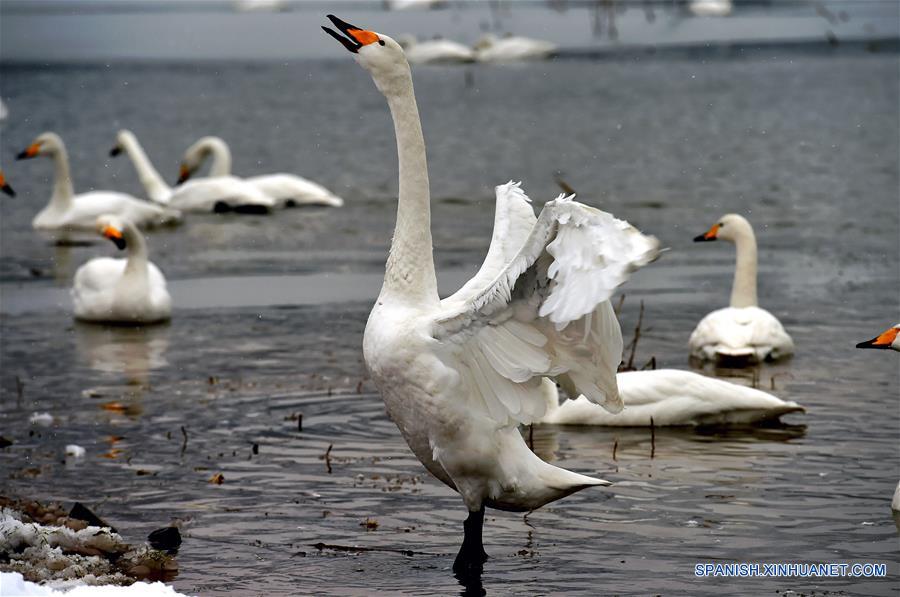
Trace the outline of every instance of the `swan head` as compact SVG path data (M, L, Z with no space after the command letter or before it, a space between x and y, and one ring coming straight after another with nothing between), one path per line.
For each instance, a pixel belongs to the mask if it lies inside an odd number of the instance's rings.
M750 224L743 216L736 214L727 214L719 219L708 231L693 238L694 242L707 242L719 240L725 240L733 242L741 235L745 234L749 229L752 233L752 228Z
M98 217L96 224L96 231L102 236L112 241L120 251L125 249L127 245L125 238L125 222L120 218L114 215L103 215Z
M40 156L46 156L55 154L63 145L60 137L54 133L50 132L45 132L34 139L30 145L16 156L17 160L31 159Z
M207 158L217 150L228 154L230 163L230 155L228 147L224 140L218 137L212 136L206 136L198 140L186 150L179 168L179 176L177 180L176 185L184 183L199 170Z
M401 45L389 36L360 28L345 22L331 14L327 16L341 33L323 25L323 30L337 40L349 51L353 53L356 61L369 71L379 90L386 96L399 92L407 86L410 78L410 69Z
M16 193L8 183L2 170L0 170L0 189L6 194L11 197L15 197Z
M131 131L123 129L118 132L116 136L116 144L111 148L109 153L110 157L115 157L121 154L124 150L127 143L137 141L134 135Z
M877 349L891 349L896 351L900 351L900 322L882 333L877 337L867 341L856 344L856 348Z

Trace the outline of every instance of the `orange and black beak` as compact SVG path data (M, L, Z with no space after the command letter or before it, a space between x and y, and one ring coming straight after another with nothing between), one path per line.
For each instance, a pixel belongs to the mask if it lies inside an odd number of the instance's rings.
M179 170L179 176L176 182L176 185L180 185L189 179L193 175L193 170L186 165L187 164L181 163Z
M16 157L17 160L21 160L34 158L39 154L40 148L40 143L33 143L24 150L19 153Z
M323 30L341 43L350 52L357 53L359 49L368 44L376 42L384 46L384 41L380 39L376 33L356 27L330 14L326 16L344 36L326 26L322 26Z
M887 330L877 337L867 341L856 344L856 348L881 349L891 349L894 342L900 332L900 328L893 327Z
M6 181L4 174L0 171L0 189L10 197L15 197L16 195L15 191L12 188Z
M122 149L120 145L115 145L109 152L109 156L112 157L116 157L122 153Z
M120 251L126 248L126 242L120 230L112 226L105 226L102 231L102 235L113 242Z
M717 235L719 228L719 224L714 224L706 233L699 235L694 238L694 242L708 242L717 240Z

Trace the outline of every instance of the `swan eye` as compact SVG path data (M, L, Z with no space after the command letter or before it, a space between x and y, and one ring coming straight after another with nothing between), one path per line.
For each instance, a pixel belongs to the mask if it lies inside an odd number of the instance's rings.
M385 46L385 44L384 40L379 39L378 42L380 46Z
M717 225L721 228L722 227L724 227L724 223L722 222L721 222Z

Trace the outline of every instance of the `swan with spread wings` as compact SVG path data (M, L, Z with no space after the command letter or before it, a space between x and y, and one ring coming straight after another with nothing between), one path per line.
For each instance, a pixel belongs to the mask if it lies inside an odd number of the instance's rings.
M487 257L478 273L452 297L438 298L430 223L430 194L424 141L408 63L400 46L390 37L356 27L329 15L338 32L325 27L369 71L389 105L395 127L399 161L399 192L397 220L382 289L368 320L364 337L364 360L392 418L417 457L433 475L460 493L469 513L464 525L465 537L453 569L462 574L480 571L486 558L481 541L485 506L510 511L528 511L585 488L610 483L547 464L528 449L516 427L541 419L546 404L540 387L546 377L612 411L621 410L615 376L622 352L621 330L608 298L633 270L657 256L657 241L611 215L562 196L546 204L537 219L520 185L511 182L498 187L494 231Z

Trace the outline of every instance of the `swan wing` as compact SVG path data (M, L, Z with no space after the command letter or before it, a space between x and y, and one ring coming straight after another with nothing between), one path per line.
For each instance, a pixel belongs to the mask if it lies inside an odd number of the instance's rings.
M485 260L476 275L455 293L442 301L442 305L449 305L470 299L492 282L508 263L510 263L525 243L534 227L536 220L530 200L521 188L521 182L517 183L511 181L495 188L496 201L493 233Z
M658 241L608 214L562 196L546 204L521 248L492 280L460 304L445 305L435 322L433 334L444 345L444 358L456 364L472 407L481 410L500 425L530 423L543 417L547 405L541 392L541 377L555 377L570 393L577 392L614 413L622 409L615 376L622 352L621 330L608 298L633 270L653 260L658 254Z

